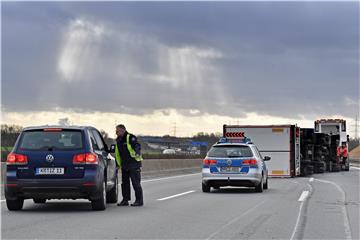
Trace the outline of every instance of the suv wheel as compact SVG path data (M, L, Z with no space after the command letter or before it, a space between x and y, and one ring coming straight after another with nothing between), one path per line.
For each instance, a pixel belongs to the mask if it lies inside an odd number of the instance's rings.
M210 192L210 188L209 184L202 183L202 191L205 192Z
M91 201L92 209L95 210L99 211L107 209L106 208L106 188L105 181L104 181L101 187L99 197L98 199L94 200Z
M35 198L33 199L34 203L38 204L42 204L46 203L46 199L41 199Z
M255 187L255 191L258 192L263 192L263 178L262 176L260 183L256 186Z
M14 200L6 200L6 202L8 210L13 211L21 210L23 207L24 199L18 199Z
M117 203L118 199L118 177L117 175L115 176L114 185L111 190L107 193L106 197L107 203Z

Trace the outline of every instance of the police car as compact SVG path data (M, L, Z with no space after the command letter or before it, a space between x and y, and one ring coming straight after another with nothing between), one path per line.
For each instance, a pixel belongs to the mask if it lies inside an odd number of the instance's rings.
M251 141L249 138L244 137L242 138L221 138L218 143L212 146L203 162L202 175L202 192L210 192L211 188L218 189L223 186L255 187L255 192L262 192L263 190L268 188L268 170L264 161L269 161L271 158L266 156L263 158L255 145Z

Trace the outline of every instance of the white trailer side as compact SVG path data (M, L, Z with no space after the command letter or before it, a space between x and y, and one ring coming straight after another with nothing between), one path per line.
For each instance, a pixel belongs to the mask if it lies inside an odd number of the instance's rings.
M224 125L223 132L226 138L226 133L233 132L244 132L245 136L250 138L255 145L256 145L263 156L270 156L271 160L266 163L269 170L269 176L274 177L292 177L300 175L300 134L298 134L299 129L294 125L263 125L257 126L245 125Z

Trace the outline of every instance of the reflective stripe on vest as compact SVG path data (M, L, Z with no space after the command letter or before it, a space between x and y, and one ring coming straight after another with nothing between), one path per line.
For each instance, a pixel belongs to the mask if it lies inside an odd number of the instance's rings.
M127 146L127 150L129 151L131 157L135 159L137 161L142 161L143 159L141 155L140 156L136 156L136 152L135 151L132 147L130 143L130 134L127 134L126 142ZM118 165L119 166L121 166L122 162L119 150L117 144L115 146L115 158Z

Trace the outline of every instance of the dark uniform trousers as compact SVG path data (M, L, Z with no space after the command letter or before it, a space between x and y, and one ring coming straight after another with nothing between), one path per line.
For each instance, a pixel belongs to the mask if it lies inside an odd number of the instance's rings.
M121 168L122 174L122 190L123 200L131 201L130 184L130 180L131 178L132 185L135 192L136 202L143 203L143 196L141 184L141 169L139 168L127 169Z

